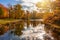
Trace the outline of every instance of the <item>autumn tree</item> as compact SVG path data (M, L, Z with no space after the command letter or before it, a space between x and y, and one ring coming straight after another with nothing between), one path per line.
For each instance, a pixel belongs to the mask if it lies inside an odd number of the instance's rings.
M8 6L9 12L9 19L12 18L14 19L15 18L15 14L13 9L15 8L11 7L13 6L9 4L9 8Z
M44 23L48 25L50 25L50 27L55 28L54 31L58 33L60 33L60 29L59 31L60 27L60 9L58 8L60 8L59 4L60 6L60 1L58 0L56 1L54 7L55 5L55 8L53 12L54 13L47 14L49 15L44 16Z
M16 16L15 18L20 18L22 14L22 6L19 4L15 5L14 6L15 17Z
M12 8L11 10L10 8L9 17L14 19L15 18L15 14Z
M4 12L3 11L1 7L0 8L0 18L1 18Z
M11 18L18 19L22 17L24 11L22 10L22 6L19 4L14 5L12 6L13 5L9 6L9 17Z

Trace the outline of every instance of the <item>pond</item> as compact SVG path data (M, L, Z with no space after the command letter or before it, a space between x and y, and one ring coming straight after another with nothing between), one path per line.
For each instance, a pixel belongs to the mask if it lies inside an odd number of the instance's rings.
M13 28L14 28L9 30L7 32L2 35L0 35L0 40L55 40L55 38L52 35L51 31L49 31L49 33L46 32L46 30L45 30L45 24L41 23L40 21L30 21L30 23L29 24L27 24L28 22L24 22L22 23L22 21L16 25L15 25L16 27ZM19 26L18 25L19 24ZM27 25L29 25L27 26ZM22 27L21 26L22 26ZM20 34L20 35L19 35Z

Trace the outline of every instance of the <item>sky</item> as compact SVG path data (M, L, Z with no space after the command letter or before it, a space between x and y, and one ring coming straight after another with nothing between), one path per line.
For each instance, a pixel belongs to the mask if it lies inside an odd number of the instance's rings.
M3 4L4 6L8 6L8 4L9 4L13 5L18 3L18 1L16 0L0 0L0 4Z
M2 4L7 7L8 7L8 4L14 5L18 3L20 3L26 11L27 9L31 8L32 9L34 5L32 4L34 1L30 0L0 0L0 4ZM31 3L28 2L33 2Z
M34 0L33 1L29 0L0 0L0 4L2 4L6 6L9 4L13 5L19 3L23 3L24 4L25 2L25 5L29 5L28 2L33 2L34 4Z
M37 10L37 8L35 4L38 2L44 3L42 2L48 2L49 0L0 0L0 4L2 4L7 7L8 7L8 4L14 5L18 3L20 3L23 7L24 10ZM50 0L51 2L52 0ZM54 0L52 1L56 1Z
M26 2L26 3L30 2L34 3L46 1L48 0L0 0L0 3L6 5L6 7L8 3L9 5L9 3L13 5L13 4L17 4L18 2L22 3L20 2Z

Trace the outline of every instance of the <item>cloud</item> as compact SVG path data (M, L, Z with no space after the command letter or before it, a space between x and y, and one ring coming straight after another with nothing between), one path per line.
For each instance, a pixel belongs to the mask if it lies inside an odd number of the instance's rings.
M21 4L24 10L30 10L28 11L37 10L37 8L35 4L40 1L41 2L43 0L37 0L39 1L35 0L14 0L22 3L19 4Z
M25 3L27 2L23 3L20 5L30 6L30 7L35 5L31 3Z
M28 2L36 3L39 2L43 2L45 0L23 0L21 1Z
M14 0L17 1L21 1L19 0Z
M32 11L33 10L37 10L36 6L34 2L34 0L21 0L24 2L20 5L22 5L24 10Z

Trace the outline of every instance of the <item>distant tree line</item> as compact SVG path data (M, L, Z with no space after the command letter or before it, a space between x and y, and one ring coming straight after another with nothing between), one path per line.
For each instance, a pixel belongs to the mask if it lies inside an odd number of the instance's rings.
M6 14L3 7L3 10L1 6L0 9L0 18L4 19L2 18L5 17L3 18L15 19L21 19L19 18L24 19L32 19L36 18L34 19L38 18L42 18L43 14L42 16L42 13L38 13L38 12L33 10L32 12L31 12L27 10L23 10L21 5L19 4L15 4L17 5L9 5L6 11L7 12ZM4 15L5 13L6 17Z

